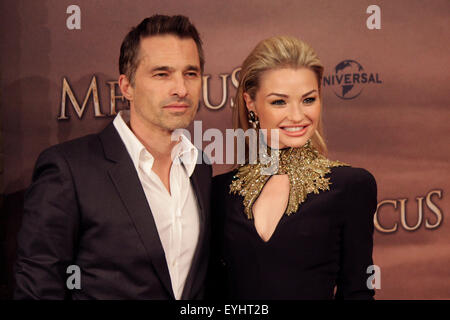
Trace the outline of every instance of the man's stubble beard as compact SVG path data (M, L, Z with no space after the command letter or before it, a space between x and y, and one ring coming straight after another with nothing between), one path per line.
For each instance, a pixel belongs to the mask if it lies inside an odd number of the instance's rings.
M198 110L198 106L191 106L189 109L182 113L181 112L177 114L176 112L171 113L161 108L161 112L159 115L158 119L156 119L155 124L161 128L170 132L170 133L178 129L185 129L191 124L195 117Z
M175 99L171 98L164 101L160 102L157 112L151 110L151 104L143 104L143 107L138 107L135 103L133 106L134 112L147 127L166 131L170 134L177 129L185 129L191 124L195 117L199 107L199 100L195 105L191 99ZM189 108L183 112L171 112L163 107L175 102L182 102L190 106Z

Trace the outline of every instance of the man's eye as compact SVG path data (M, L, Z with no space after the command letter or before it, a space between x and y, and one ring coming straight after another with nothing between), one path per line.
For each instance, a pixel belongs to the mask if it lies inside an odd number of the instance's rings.
M189 77L198 77L198 73L196 72L189 72L185 74Z
M284 105L285 103L285 101L281 99L277 100L275 100L270 103L273 105Z
M303 103L308 104L313 104L316 100L316 98L314 97L309 97L311 98L307 98L303 100Z
M165 77L169 75L166 73L158 73L153 76L158 77Z

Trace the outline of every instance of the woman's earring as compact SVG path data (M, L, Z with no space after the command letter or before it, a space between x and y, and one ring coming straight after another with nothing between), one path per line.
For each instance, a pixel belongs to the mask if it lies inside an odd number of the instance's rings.
M249 120L248 120L250 124L251 124L254 129L258 129L259 127L259 119L258 119L253 111L250 111L249 114Z

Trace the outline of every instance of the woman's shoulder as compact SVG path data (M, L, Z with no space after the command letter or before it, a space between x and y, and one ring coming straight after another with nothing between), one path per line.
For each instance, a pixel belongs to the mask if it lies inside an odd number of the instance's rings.
M217 175L212 178L212 189L213 193L221 193L219 194L228 193L229 191L229 187L233 179L233 176L237 173L237 169L235 169L228 172Z
M336 184L343 185L348 187L351 186L356 187L371 186L376 188L376 180L372 173L364 168L349 166L340 166L331 168L331 182Z
M230 203L238 200L234 196L230 194L230 185L237 170L233 170L231 171L214 176L212 180L211 201L211 206L214 213L214 223L219 225L222 223L221 220L225 215Z
M346 166L332 168L332 172L330 177L331 187L336 186L334 187L343 191L342 203L351 218L359 217L362 219L370 219L376 210L378 193L376 180L371 172L364 168ZM368 214L363 214L360 212L365 212Z
M238 169L235 169L230 171L214 176L212 182L213 180L213 185L219 185L226 184L230 184L233 179L233 177L237 172Z
M364 168L348 166L343 166L341 167L335 167L331 169L330 181L333 187L344 191L346 201L354 204L355 202L361 203L361 206L365 206L371 208L370 210L375 210L372 208L376 207L377 201L377 184L375 178L371 172Z

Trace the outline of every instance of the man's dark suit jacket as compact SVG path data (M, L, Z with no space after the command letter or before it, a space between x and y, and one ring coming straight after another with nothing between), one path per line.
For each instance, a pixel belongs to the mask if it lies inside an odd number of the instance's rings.
M25 198L23 222L18 238L18 254L15 269L16 285L14 299L174 299L168 267L152 213L132 161L112 122L99 134L88 136L51 147L42 153L37 161L32 181ZM198 243L181 299L202 299L209 252L210 226L210 200L211 166L202 163L197 165L190 179L199 204L200 228ZM66 272L69 265L78 265L81 271L81 289L67 290L66 281L71 274Z

